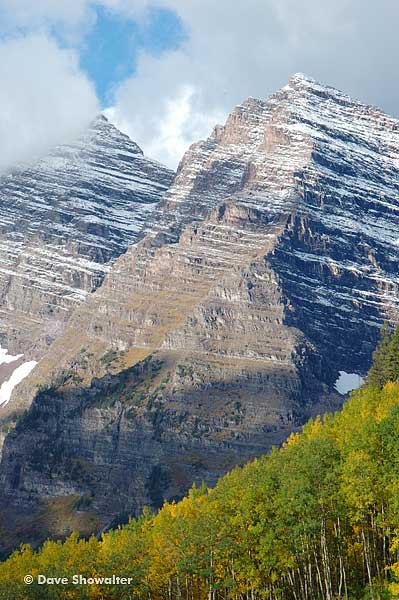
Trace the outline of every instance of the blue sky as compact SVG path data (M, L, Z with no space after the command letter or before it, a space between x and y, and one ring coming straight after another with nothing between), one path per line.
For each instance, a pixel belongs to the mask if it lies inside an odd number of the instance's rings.
M391 114L399 114L399 85L396 75L399 50L399 2L392 0L369 2L361 0L199 0L0 0L0 137L2 144L0 171L20 160L36 156L55 144L71 140L100 111L141 146L146 154L174 168L190 144L208 136L215 124L224 122L229 112L249 96L265 98L286 83L291 75L299 71L338 88L367 103L378 105Z
M136 21L101 6L96 6L96 21L94 26L83 41L80 56L80 65L94 83L102 107L106 107L113 103L113 94L118 84L135 73L139 52L145 52L155 56L159 56L168 51L177 49L184 41L186 37L181 20L174 11L163 8L151 8L143 19Z

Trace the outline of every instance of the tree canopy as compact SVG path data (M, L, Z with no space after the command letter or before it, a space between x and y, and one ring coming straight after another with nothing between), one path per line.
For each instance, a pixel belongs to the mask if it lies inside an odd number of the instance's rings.
M25 544L0 565L0 600L73 598L86 599L179 600L379 600L399 598L399 382L399 330L391 334L385 328L366 384L352 394L342 411L309 421L300 433L293 433L282 447L233 471L221 479L213 489L193 487L185 499L177 503L168 503L154 516L148 511L119 529L85 540L75 533L64 542L47 541L37 552ZM131 577L130 585L105 584L79 585L38 585L37 574L71 578L77 573L87 577ZM22 580L26 574L33 575L34 583L28 586Z

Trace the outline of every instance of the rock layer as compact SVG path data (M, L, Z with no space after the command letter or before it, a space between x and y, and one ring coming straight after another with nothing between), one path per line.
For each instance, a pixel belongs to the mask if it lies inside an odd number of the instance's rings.
M23 353L31 358L40 358L48 345L59 335L71 313L102 281L111 261L126 251L127 247L139 239L144 223L171 182L174 174L169 169L144 157L140 148L102 117L98 117L74 145L56 147L49 156L29 166L24 166L0 178L0 343L12 353Z
M145 503L156 507L165 499L182 495L193 480L212 482L229 467L268 450L311 415L338 405L339 400L332 390L339 371L365 373L382 320L398 321L399 122L377 109L357 102L340 92L299 74L266 101L249 99L233 111L225 126L217 126L208 140L192 145L181 162L175 181L158 207L149 234L119 258L98 289L75 311L64 332L21 389L13 408L27 408L38 385L42 385L26 417L6 439L1 467L3 498L14 497L23 508L55 495L84 497L105 525L116 513L138 513ZM33 436L39 457L33 461L26 455Z

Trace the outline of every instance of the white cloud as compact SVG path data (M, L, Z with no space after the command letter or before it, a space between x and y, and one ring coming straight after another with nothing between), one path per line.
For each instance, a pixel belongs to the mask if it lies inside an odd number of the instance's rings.
M249 96L265 97L284 84L293 73L301 71L329 84L334 85L367 102L378 104L393 113L399 105L399 89L395 75L395 62L399 47L396 25L399 17L399 3L383 0L378 3L365 3L361 0L339 0L329 3L321 3L317 0L220 0L189 1L185 0L158 0L156 4L175 10L189 34L188 40L179 50L165 54L157 59L142 54L135 76L122 83L116 93L113 111L118 123L149 153L173 166L183 145L208 135L216 120L223 120L236 104ZM142 9L156 2L114 0L114 6L120 10ZM193 90L188 98L184 90ZM181 112L181 118L173 118Z
M99 5L136 19L148 16L147 8L162 7L175 11L180 18L187 33L187 41L176 51L168 52L157 58L144 53L139 58L137 72L116 90L114 106L109 112L117 123L137 141L147 153L175 167L183 148L208 134L217 120L222 121L235 105L249 96L265 97L284 84L292 73L302 71L322 81L338 87L367 102L380 105L391 113L397 112L399 104L399 86L395 76L399 42L396 29L399 18L399 3L388 0L367 3L362 0L337 0L328 3L317 0L208 0L38 0L0 0L0 24L3 31L22 28L24 32L55 27L68 39L80 40L96 19L95 7ZM77 106L71 91L69 99L71 105ZM82 79L75 68L75 76Z
M0 175L21 162L34 160L45 154L54 145L73 141L100 110L93 85L79 67L79 52L84 42L84 37L95 23L97 6L101 5L111 10L128 11L133 17L142 18L149 3L144 0L61 0L0 0L0 141L1 145L0 162ZM55 30L68 48L61 48L52 35Z
M6 33L9 32L13 33L17 30L23 30L25 33L55 27L60 28L66 36L70 36L76 38L77 34L82 34L91 21L95 18L95 13L91 12L88 0L37 0L33 2L30 0L0 0L0 16L1 30Z
M55 144L73 140L98 112L97 100L92 86L85 76L79 70L77 55L71 50L61 50L53 40L44 34L32 34L21 38L8 40L0 44L0 138L1 142L0 171L3 172L18 162L31 160L44 153Z
M147 0L0 0L0 28L3 33L14 32L19 29L26 33L45 29L49 31L54 28L69 41L78 42L94 23L96 18L96 7L101 6L138 19L145 14L148 7L154 3Z
M207 135L216 123L224 119L225 113L216 109L205 111L201 93L194 84L184 83L176 88L171 95L160 98L156 107L152 104L154 112L148 111L147 97L140 94L142 80L140 76L129 79L119 93L120 104L104 112L110 119L119 128L143 145L147 155L155 158L172 167L176 167L189 145ZM134 106L134 111L125 114L124 106Z

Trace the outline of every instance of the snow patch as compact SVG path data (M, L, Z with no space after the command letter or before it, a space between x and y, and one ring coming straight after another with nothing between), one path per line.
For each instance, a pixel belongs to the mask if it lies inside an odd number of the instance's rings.
M28 376L33 369L37 365L37 361L29 361L24 363L15 369L8 381L6 381L1 385L0 390L0 406L5 405L9 402L12 393L14 389L24 378Z
M340 394L344 395L348 393L353 390L358 389L364 383L364 379L359 375L355 373L347 373L344 371L339 371L339 376L335 383L334 387Z
M0 365L3 364L9 364L23 357L23 354L18 355L14 356L8 354L8 349L5 349L0 346Z

